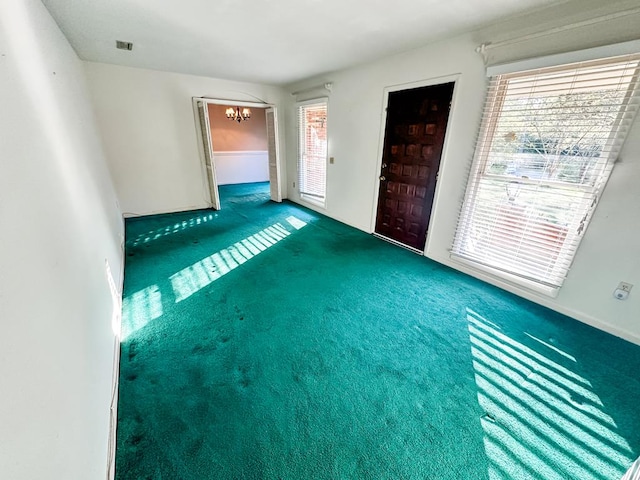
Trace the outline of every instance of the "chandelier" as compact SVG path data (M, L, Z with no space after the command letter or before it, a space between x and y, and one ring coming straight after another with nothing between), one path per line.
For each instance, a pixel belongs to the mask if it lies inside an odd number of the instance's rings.
M244 107L241 111L240 108L236 106L235 108L231 107L228 107L225 112L226 116L229 120L236 121L239 123L244 120L248 120L251 116L251 112L249 108Z

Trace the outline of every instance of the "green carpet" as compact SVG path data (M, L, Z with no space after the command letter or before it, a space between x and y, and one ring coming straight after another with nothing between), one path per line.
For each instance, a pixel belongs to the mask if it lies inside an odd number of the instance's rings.
M223 208L219 211L199 211L126 220L126 256L116 473L118 479L573 479L618 479L640 452L640 348L291 203L269 203L265 183L222 187Z

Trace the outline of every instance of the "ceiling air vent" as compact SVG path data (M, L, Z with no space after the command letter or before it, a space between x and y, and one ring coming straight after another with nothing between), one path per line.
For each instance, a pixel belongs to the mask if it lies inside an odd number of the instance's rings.
M129 42L120 41L116 41L116 45L117 49L125 50L130 51L133 49L133 43Z

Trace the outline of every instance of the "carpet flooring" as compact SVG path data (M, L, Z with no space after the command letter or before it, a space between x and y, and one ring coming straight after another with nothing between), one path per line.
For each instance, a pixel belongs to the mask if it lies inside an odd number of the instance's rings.
M618 479L640 453L640 348L294 204L269 202L266 183L221 187L222 208L132 219L126 221L126 258L118 416L116 475L119 479L578 479Z

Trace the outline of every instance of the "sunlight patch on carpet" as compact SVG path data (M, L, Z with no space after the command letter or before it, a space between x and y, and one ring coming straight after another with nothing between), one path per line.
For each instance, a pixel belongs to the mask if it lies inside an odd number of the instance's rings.
M524 332L525 335L537 342L556 352L561 355L573 361L573 362L577 362L576 361L575 357L572 356L552 345L528 333Z
M479 403L486 413L480 420L485 434L485 449L490 462L488 479L527 478L554 479L579 478L583 480L617 478L624 472L631 459L632 451L628 443L618 434L615 422L605 411L604 406L589 381L565 366L576 362L575 358L547 342L526 334L541 346L536 351L502 333L491 323L472 310L466 309Z
M297 230L298 230L302 228L307 225L307 222L305 222L301 220L294 216L290 216L286 218L286 221Z
M122 322L122 335L121 340L124 341L133 333L146 325L151 321L162 316L163 312L162 301L162 296L160 291L158 285L151 285L123 299L123 317L126 321Z
M176 299L176 303L181 302L192 295L282 240L291 234L281 223L276 223L230 246L191 265L171 276L170 280ZM297 229L302 228L306 223L293 217L285 219ZM298 222L299 227L294 226L292 221Z
M165 236L175 234L196 226L207 223L208 221L212 221L218 214L206 214L191 218L191 219L182 221L174 224L174 225L152 230L148 232L140 234L132 241L132 246L136 246L147 243Z

